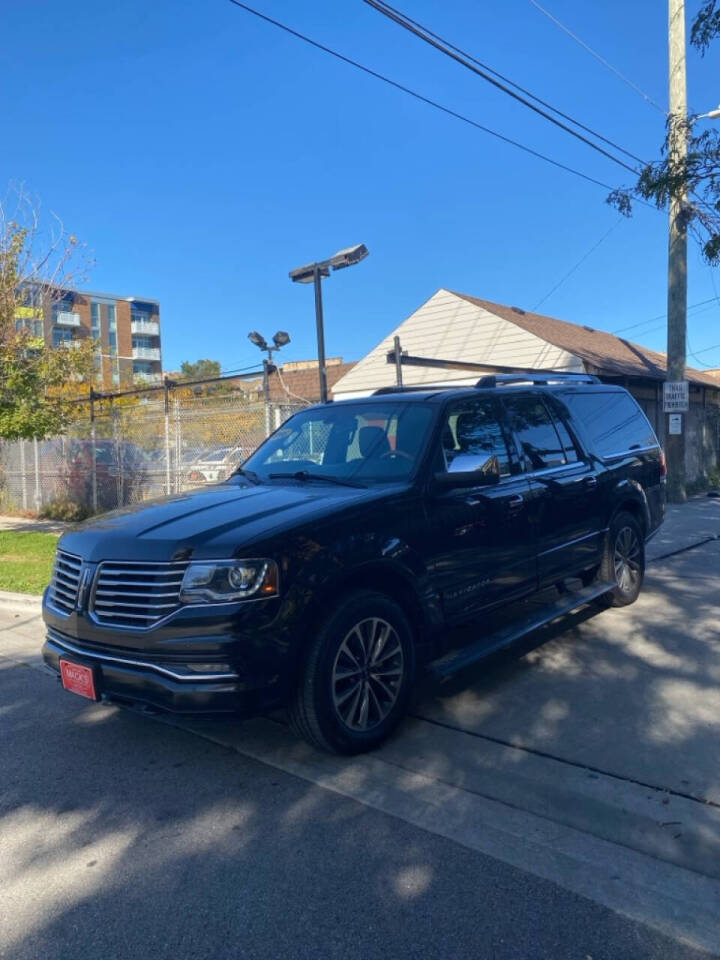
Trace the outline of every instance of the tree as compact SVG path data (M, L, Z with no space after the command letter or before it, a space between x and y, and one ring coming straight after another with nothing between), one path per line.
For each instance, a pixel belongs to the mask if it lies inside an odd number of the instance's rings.
M720 133L716 127L695 132L694 118L669 116L667 123L667 134L661 152L661 159L645 165L639 173L637 182L631 187L617 189L609 195L608 202L626 216L631 215L633 199L653 203L660 208L666 208L672 194L684 193L688 199L685 207L686 227L696 236L705 259L711 265L720 265ZM720 35L720 0L705 0L693 23L691 30L691 44L704 55L712 41ZM669 151L671 132L675 129L674 124L685 128L688 144L687 159L672 158Z
M691 42L704 56L712 40L720 35L720 5L717 0L706 0L697 15L691 29Z
M88 262L84 247L66 230L58 217L52 214L50 230L46 231L41 221L39 207L21 187L11 187L5 200L0 202L0 439L41 438L63 431L71 411L65 399L77 381L89 377L92 367L92 343L89 339L76 349L54 348L45 342L43 334L43 316L68 286L78 279Z
M208 359L200 359L194 362L185 361L181 365L180 371L184 379L195 380L217 377L221 376L221 366L220 362Z

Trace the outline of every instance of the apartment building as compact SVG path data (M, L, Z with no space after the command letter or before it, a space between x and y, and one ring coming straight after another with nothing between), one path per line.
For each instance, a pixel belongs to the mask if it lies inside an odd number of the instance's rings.
M150 298L124 297L103 293L68 290L60 290L53 296L27 297L27 305L16 310L16 326L25 327L55 346L65 345L70 346L89 337L96 343L95 362L98 382L106 389L134 382L160 382L162 378L162 364L159 302Z

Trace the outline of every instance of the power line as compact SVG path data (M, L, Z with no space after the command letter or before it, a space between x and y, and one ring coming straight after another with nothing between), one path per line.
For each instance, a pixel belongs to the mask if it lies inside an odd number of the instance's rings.
M716 349L720 349L720 344L716 344L709 347L704 348L696 352L689 351L690 355L696 358L700 354L706 353ZM696 361L703 365L710 368L713 364L705 364L704 361Z
M463 56L495 77L511 86L571 123L641 164L646 165L645 161L616 143L534 94L529 90L470 54L455 45L388 3L382 0L382 6L416 27L457 53Z
M238 0L228 0L234 5L321 51L351 66L436 109L552 165L605 189L613 191L613 187L578 170L537 151L490 128L438 102L431 99L400 83L344 55L268 16Z
M365 3L426 43L502 91L534 112L612 161L635 175L637 171L628 164L538 106L510 88L473 63L464 52L459 53L444 40L438 39L423 27L417 26L402 13L397 12L380 0L364 0Z
M535 0L529 0L534 6L557 26L623 82L631 88L637 93L647 102L667 117L668 112L649 95L633 82L626 77L608 61L594 50L564 24Z
M591 255L607 238L625 218L621 216L606 232L583 256L532 308L533 313L547 300Z
M651 323L657 320L663 320L667 319L667 314L663 313L654 317L611 331L614 334L637 328L646 324ZM717 298L713 297L688 306L688 311L708 304L717 302Z

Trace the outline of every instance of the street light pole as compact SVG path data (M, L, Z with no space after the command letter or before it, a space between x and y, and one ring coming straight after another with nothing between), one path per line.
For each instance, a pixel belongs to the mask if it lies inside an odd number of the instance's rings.
M667 326L667 380L676 382L685 381L687 326L687 222L685 212L687 198L683 186L674 189L670 199L668 262ZM669 155L671 169L684 170L687 153L688 126L686 75L685 7L684 0L669 0L669 104L670 108ZM671 435L666 421L666 448L668 476L668 498L673 502L684 502L686 498L685 481L685 432Z
M276 369L273 363L273 354L291 341L286 331L277 331L273 338L273 346L270 346L262 335L256 331L248 333L248 339L268 356L263 359L263 389L265 424L265 435L269 436L271 429L270 404L270 387L269 376L272 371Z
M339 251L332 257L326 260L308 264L290 271L289 276L294 283L314 283L316 328L318 349L318 365L320 401L325 404L328 400L326 359L325 352L324 319L322 297L322 279L329 276L331 268L334 271L354 265L367 257L369 251L363 243Z
M313 278L314 286L317 342L320 398L320 403L326 403L328 398L327 393L327 378L325 348L324 323L322 296L322 274L320 266L316 265L313 271Z

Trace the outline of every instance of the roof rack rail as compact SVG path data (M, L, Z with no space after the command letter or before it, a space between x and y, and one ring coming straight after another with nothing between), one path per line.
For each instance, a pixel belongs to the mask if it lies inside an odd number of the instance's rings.
M437 384L419 384L415 385L400 386L396 385L379 388L373 391L373 396L410 392L441 391L450 389L449 385Z
M537 371L532 373L498 374L484 376L475 383L476 388L490 388L499 386L524 384L547 385L562 383L601 383L597 376L589 374L556 372L552 371Z

